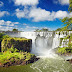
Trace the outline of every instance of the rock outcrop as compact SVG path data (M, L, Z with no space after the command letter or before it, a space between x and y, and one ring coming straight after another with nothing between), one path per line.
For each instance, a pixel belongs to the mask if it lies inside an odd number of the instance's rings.
M23 51L27 52L25 51L30 52L31 51L32 45L32 40L31 39L19 38L6 38L5 40L4 38L1 44L1 51L3 52L7 50L8 49L13 48L11 47L16 48L20 51L20 50Z

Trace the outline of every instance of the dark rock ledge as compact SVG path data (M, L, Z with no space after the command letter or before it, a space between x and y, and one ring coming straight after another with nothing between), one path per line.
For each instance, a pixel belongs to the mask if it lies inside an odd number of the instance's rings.
M37 56L33 56L32 58L26 61L24 60L26 59L22 59L17 61L14 59L13 58L14 61L13 62L11 61L8 62L3 64L0 63L0 67L6 67L18 65L26 65L32 63L34 63L36 61L40 59L40 58L35 57Z

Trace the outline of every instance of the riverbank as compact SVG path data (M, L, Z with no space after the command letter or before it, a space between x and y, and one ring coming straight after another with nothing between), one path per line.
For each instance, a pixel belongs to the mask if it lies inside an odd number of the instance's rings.
M25 65L20 65L22 66L19 65L15 66L11 66L7 68L5 67L0 68L0 72L72 72L72 66L69 62L65 61L60 57L58 56L59 57L51 58L44 58L46 57L42 58L41 58L37 61L36 62Z
M38 58L33 54L25 52L16 52L12 53L8 51L7 52L1 53L0 54L0 67L6 67L18 65L26 65L34 62L38 60L40 58Z

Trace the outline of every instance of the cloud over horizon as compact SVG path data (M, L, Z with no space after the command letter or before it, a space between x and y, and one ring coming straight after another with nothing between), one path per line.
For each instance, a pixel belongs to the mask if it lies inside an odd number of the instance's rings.
M56 12L54 11L51 12L44 9L39 8L41 7L37 8L37 6L33 7L33 6L29 8L28 9L27 5L34 5L33 4L34 2L30 0L27 1L27 2L24 0L15 0L15 4L24 6L25 8L22 10L18 9L20 8L16 9L16 13L15 13L18 19L19 18L25 18L30 19L35 22L44 21L54 21L56 19L61 19L68 16L69 13L66 11L64 11L60 10ZM64 4L68 4L68 0L64 1L65 0L57 0L59 3ZM34 4L35 5L39 3L38 2L40 1L36 0L35 1L36 4ZM29 3L28 4L28 2L29 2ZM26 6L25 7L25 5L26 5Z
M7 11L0 11L0 17L3 17L5 15L9 15L9 12Z
M53 2L56 4L67 5L69 5L69 0L54 0Z
M38 4L38 0L14 0L15 4L18 5L24 5L22 6L29 5L37 5Z
M8 21L0 20L0 30L6 30L4 31L8 30L12 30L14 27L15 26L20 23L18 22L14 22Z

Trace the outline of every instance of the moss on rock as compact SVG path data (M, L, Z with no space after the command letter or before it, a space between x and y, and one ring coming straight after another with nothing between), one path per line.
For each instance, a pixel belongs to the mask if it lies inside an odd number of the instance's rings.
M23 51L27 52L25 51L30 52L31 50L32 44L32 40L31 39L19 38L7 38L3 39L3 40L1 44L1 50L2 52L6 51L11 48L17 48L20 52L20 50Z

